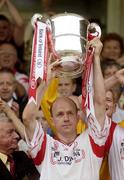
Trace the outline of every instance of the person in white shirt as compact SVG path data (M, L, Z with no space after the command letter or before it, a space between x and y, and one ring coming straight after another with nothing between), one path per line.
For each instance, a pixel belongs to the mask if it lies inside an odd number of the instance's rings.
M4 68L2 69L0 69L0 98L6 102L11 108L12 109L13 109L16 114L21 118L22 112L27 102L26 96L20 94L21 96L19 97L14 95L18 94L18 88L20 92L20 88L21 89L18 83L15 78L14 74L13 73L10 69Z
M106 149L106 152L108 155L109 170L110 174L111 180L123 180L124 178L124 129L121 125L114 122L112 118L113 113L115 112L116 106L116 102L114 94L111 88L117 84L115 83L121 82L119 83L124 84L124 69L122 69L118 71L112 76L105 81L106 93L106 107L107 115L112 121L108 138L105 145Z
M113 121L112 120L111 125L109 135L108 137L105 145L106 155L108 155L108 161L109 167L110 179L113 180L123 180L124 178L124 150L123 146L124 140L124 128L119 125ZM107 115L111 120L112 116L112 115L115 110L116 105L115 104L114 95L111 89L106 92L106 111ZM105 171L104 173L106 173Z

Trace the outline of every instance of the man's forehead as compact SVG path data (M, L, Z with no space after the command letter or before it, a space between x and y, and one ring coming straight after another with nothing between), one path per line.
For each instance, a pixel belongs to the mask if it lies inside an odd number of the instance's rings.
M13 75L14 74L8 73L0 73L0 81L1 83L6 82L12 83L14 86L15 79ZM3 77L6 77L4 80Z
M112 92L113 91L107 91L106 94L106 100L112 100L113 101L114 100L114 96Z
M56 105L66 104L64 103L70 104L70 99L66 97L60 97L58 98L57 98L53 104L53 105L56 104L54 105L58 104Z
M4 53L16 55L16 50L13 48L9 49L11 48L5 47L0 47L0 54L4 54Z
M16 51L15 47L11 44L7 43L2 44L0 46L0 50L8 51L12 50Z
M9 27L9 22L6 20L0 20L0 26L3 25L5 25Z
M0 123L0 130L1 132L5 131L5 132L11 129L14 129L14 126L12 122L10 121L5 120L4 118L3 122L1 118Z

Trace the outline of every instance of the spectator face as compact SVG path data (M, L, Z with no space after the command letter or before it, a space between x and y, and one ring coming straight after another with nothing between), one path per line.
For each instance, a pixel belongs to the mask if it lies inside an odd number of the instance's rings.
M19 137L15 130L14 125L13 126L12 122L6 122L5 120L3 123L1 119L0 124L0 152L4 153L9 155L10 154L15 150L18 148L18 139Z
M113 94L111 91L107 91L106 94L106 112L107 116L111 118L113 113L115 112L116 105L114 101Z
M84 113L83 113L81 105L77 96L69 96L69 98L73 100L77 106L79 118L84 119L85 117L84 118Z
M13 93L15 90L15 82L13 74L9 73L0 73L0 95L1 99L2 99L7 102L12 98L13 94Z
M117 60L121 55L121 51L120 44L118 41L114 40L108 40L110 41L105 41L103 46L102 55L103 58L108 58Z
M13 70L16 62L17 60L17 52L15 48L10 44L2 44L0 47L0 67L3 68L8 68Z
M11 33L10 25L7 21L3 20L1 20L0 23L0 42L4 42L8 40L10 37L10 31Z
M65 137L67 135L71 136L69 135L75 136L76 134L76 128L78 121L79 117L78 117L76 109L75 104L67 99L63 98L65 97L60 97L62 98L56 99L58 100L54 102L52 109L52 119L53 121L58 134L59 135Z
M117 67L113 65L112 66L105 69L104 72L104 78L106 79L112 76L118 71L118 67Z
M39 110L36 115L36 121L37 119L40 123L41 121L41 124L43 128L44 132L47 132L47 130L49 126L47 121L46 118L45 118L43 113L42 110Z
M67 97L73 95L74 92L76 88L76 84L74 84L72 80L67 78L59 78L58 88L58 92L60 96L66 96Z

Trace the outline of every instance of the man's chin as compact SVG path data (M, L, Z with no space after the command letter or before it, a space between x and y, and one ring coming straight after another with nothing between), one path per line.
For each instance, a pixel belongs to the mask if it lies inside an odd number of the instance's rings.
M10 151L8 152L13 153L15 151L19 150L18 146L14 146L8 150Z
M11 98L9 97L7 96L9 95L5 96L2 98L5 102L9 102Z

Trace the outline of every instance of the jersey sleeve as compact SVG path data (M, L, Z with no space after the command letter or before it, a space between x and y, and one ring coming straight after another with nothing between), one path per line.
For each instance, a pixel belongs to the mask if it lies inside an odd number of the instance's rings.
M108 137L111 124L111 119L106 116L105 119L104 127L102 129L96 118L90 114L88 117L87 123L88 125L88 131L90 136L94 142L96 144L100 146L106 145L105 144L105 143Z
M38 122L37 121L34 134L32 139L30 142L29 140L25 132L25 137L28 147L29 153L34 162L34 163L36 166L39 172L40 172L40 171L42 164L43 159L44 159L46 147L46 135L43 131L41 124Z

